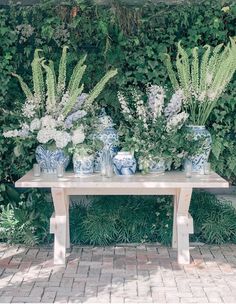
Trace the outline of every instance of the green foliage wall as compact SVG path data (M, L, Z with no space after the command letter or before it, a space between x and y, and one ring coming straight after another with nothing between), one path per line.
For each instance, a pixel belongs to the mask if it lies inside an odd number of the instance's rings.
M236 22L236 6L235 1L195 1L190 4L186 3L169 6L165 4L148 5L138 8L129 7L127 8L117 5L117 1L112 1L113 5L107 7L101 6L96 6L88 1L80 0L74 1L70 0L65 2L51 1L44 1L40 4L28 7L10 6L0 8L0 146L0 158L4 159L0 167L0 180L5 181L13 180L30 168L34 159L34 144L26 144L15 147L11 139L3 139L1 133L5 126L15 125L17 116L13 117L11 113L20 107L23 97L16 80L11 77L10 72L16 72L27 79L30 74L30 64L33 57L33 52L36 47L44 50L46 56L56 60L60 58L61 47L66 44L70 46L70 60L71 64L75 61L84 53L88 53L87 89L91 88L105 71L112 66L119 68L119 75L112 80L100 99L100 104L106 106L118 123L120 116L116 93L119 88L125 88L132 85L136 85L143 89L148 82L170 85L165 68L162 62L163 54L168 51L174 57L176 53L176 44L181 39L184 46L191 48L195 46L208 44L215 45L228 41L228 36L236 36L235 26ZM218 108L214 111L208 126L213 136L214 141L212 157L213 164L218 172L234 181L236 176L235 133L236 128L235 117L236 77L229 88L220 101Z

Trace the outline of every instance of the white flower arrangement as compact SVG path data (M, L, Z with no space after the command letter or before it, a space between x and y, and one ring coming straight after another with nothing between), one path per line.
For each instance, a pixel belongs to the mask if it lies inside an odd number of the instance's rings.
M14 138L18 137L24 139L35 138L41 144L52 145L59 149L63 149L67 147L69 143L75 145L83 143L85 139L85 134L82 125L82 120L87 114L91 107L93 102L101 92L109 80L117 74L117 70L110 70L105 75L97 84L89 94L82 92L84 87L81 81L86 68L84 63L86 59L86 55L77 63L73 71L68 84L66 83L67 65L67 51L68 47L64 47L62 51L62 55L60 60L58 77L55 76L54 65L52 61L47 62L44 58L39 56L40 50L35 51L32 63L33 87L33 92L18 74L13 74L19 81L22 89L26 96L26 100L22 108L22 123L19 129L5 131L3 135L8 138Z
M179 131L183 126L188 117L186 112L181 110L184 100L184 96L181 90L175 92L169 102L170 103L165 104L166 93L163 87L155 85L152 85L147 88L147 94L146 98L135 90L132 90L131 95L132 102L122 93L118 91L118 99L120 103L122 112L124 117L124 121L120 129L122 149L132 151L138 159L139 167L143 172L148 172L151 163L159 159L163 158L169 162L169 166L174 161L177 167L180 165L181 161L185 154L180 144L180 136Z

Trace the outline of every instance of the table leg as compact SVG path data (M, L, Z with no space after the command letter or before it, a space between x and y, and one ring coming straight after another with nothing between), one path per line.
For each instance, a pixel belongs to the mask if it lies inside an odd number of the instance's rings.
M181 264L188 264L190 263L189 242L189 219L188 214L191 198L192 193L192 189L190 188L181 188L177 199L177 210L176 214L177 230L177 237L178 259L178 263Z
M173 222L172 239L172 248L176 249L177 247L177 217L176 219L177 215L177 208L178 198L178 194L177 192L175 196L174 194L173 201Z
M69 217L69 196L66 196L67 203L66 218L67 216L66 227L66 234L67 232L66 239L66 248L69 249L70 247L70 232Z
M54 242L54 264L64 265L65 263L66 252L66 248L68 245L68 240L67 236L69 232L68 231L69 220L68 219L69 197L66 195L64 189L60 188L52 188L52 193L53 201L55 212L55 219Z

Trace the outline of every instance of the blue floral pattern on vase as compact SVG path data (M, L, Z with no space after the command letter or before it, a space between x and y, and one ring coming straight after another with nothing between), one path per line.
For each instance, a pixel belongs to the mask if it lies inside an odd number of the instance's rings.
M91 155L87 156L82 156L78 154L74 154L73 159L73 165L74 171L76 175L81 176L91 175L94 171L94 156Z
M118 140L119 140L117 131L114 127L114 125L110 116L106 114L105 109L102 109L101 113L99 117L99 126L97 131L93 138L95 138L101 141L104 145L104 149L109 149L111 153L111 155L113 158L116 154L118 150ZM95 156L94 169L95 172L100 172L101 170L101 158L103 151L104 150L101 150L96 152Z
M128 152L118 152L118 153L113 159L113 161L114 171L116 175L131 175L135 174L137 165L136 161L132 154Z
M165 160L161 158L160 159L159 161L151 161L150 164L150 168L149 172L152 173L164 173L166 168L165 164Z
M203 173L204 171L204 166L208 161L209 156L211 151L212 139L210 132L204 127L206 126L199 126L189 125L191 126L187 126L189 132L191 132L195 141L201 140L203 142L201 150L198 154L188 157L187 161L191 161L192 165L192 172L197 173Z
M64 166L65 170L67 168L70 159L68 155L66 155L64 151L60 149L52 150L52 151L45 148L41 145L39 145L36 149L35 153L36 155L36 159L41 168L43 173L56 173L57 168L59 164Z

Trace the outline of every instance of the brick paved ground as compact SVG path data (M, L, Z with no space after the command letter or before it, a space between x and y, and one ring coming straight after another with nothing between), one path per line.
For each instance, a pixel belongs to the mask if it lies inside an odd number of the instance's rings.
M74 246L68 256L68 261L66 267L52 266L52 248L39 248L9 247L0 243L0 303L8 303L25 302L36 303L41 302L54 303L236 303L236 245L218 246L197 246L191 250L192 264L187 266L179 266L176 262L176 251L168 248L154 245L127 246L98 248Z

